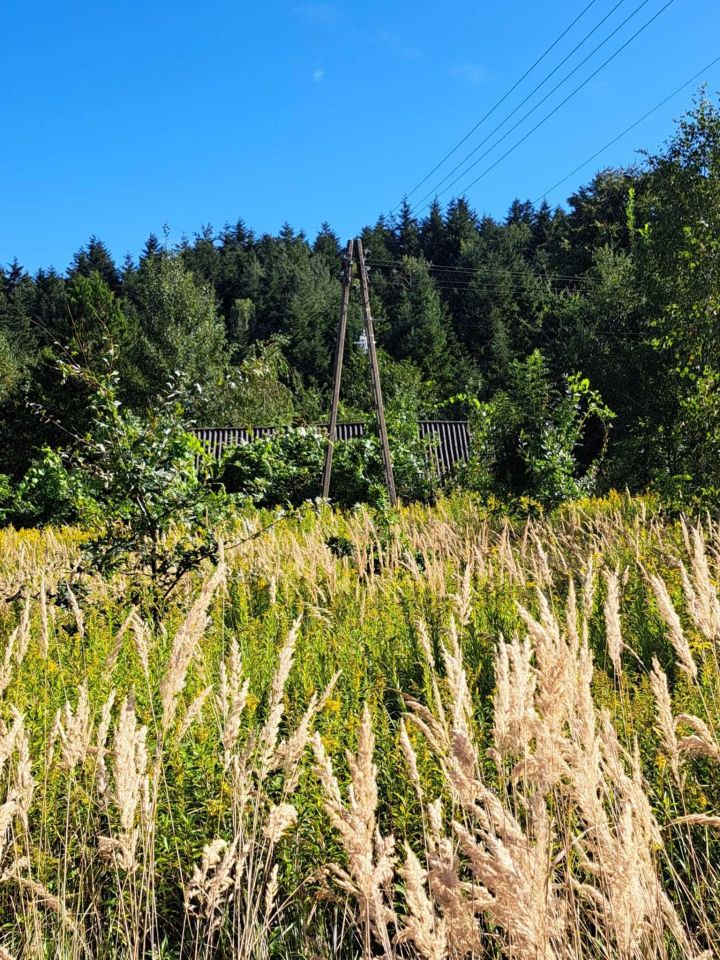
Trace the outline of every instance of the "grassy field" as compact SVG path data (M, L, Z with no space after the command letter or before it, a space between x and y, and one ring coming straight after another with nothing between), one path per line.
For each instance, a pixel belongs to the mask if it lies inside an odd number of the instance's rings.
M158 619L145 582L68 576L77 561L79 534L72 531L0 532L0 910L0 958L420 957L429 960L503 955L515 958L708 957L720 948L720 677L719 528L709 519L697 525L662 518L653 502L617 497L574 504L547 520L509 525L465 497L386 515L309 510L225 551L220 563L188 578ZM227 541L242 540L268 520L259 514L238 522Z

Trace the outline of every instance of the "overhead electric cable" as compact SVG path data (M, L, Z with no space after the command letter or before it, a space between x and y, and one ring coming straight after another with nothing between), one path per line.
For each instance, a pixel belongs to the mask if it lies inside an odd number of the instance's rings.
M672 99L679 93L697 80L720 61L720 56L718 56L662 100L645 113L642 117L632 123L592 155L584 160L576 167L542 194L537 197L534 203L538 202L561 185L594 160L606 150L648 118Z
M564 30L534 62L525 72L487 112L466 135L461 138L455 145L412 189L406 196L407 199L414 194L472 135L518 87L527 77L545 58L598 0L591 0ZM392 209L391 213L398 208L399 204Z
M558 104L503 154L471 182L463 188L464 194L495 168L566 104L657 19L676 0L668 0L663 6L602 63ZM487 151L475 161L455 180L440 192L439 196L445 193L460 180L520 124L522 119L508 131Z
M455 173L537 93L557 72L615 12L626 0L619 0L615 4L556 66L468 153L433 187L416 202L416 207L423 203L427 198L431 196ZM586 55L555 87L533 106L524 119L536 110L565 83L632 18L650 1L643 1L609 34ZM517 125L510 129L516 129Z
M466 163L488 139L504 125L505 121L516 112L517 108L488 134L456 167L420 199L414 209L419 209L421 204L431 196L438 196L444 194L458 182L483 159L487 156L554 94L575 74L647 4L650 0L642 0L621 23L617 26L577 64L547 93L515 122L509 129L463 170L438 194L438 188L447 181L448 177ZM600 69L616 56L617 52L602 64ZM517 106L523 106L527 98ZM652 22L653 17L645 26Z

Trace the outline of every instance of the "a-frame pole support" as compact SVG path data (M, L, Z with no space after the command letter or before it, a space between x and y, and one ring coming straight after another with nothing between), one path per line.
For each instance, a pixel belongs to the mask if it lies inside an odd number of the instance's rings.
M375 406L386 482L389 500L392 506L396 505L397 499L386 425L380 378L380 373L377 358L372 317L370 303L368 275L364 255L362 242L359 237L356 242L358 264L359 268L361 292L363 314L368 347Z
M343 261L341 304L333 371L333 383L330 419L328 431L328 442L325 453L322 486L322 497L327 500L329 496L334 446L337 435L337 419L346 333L350 291L352 278L354 240L349 240L347 246Z

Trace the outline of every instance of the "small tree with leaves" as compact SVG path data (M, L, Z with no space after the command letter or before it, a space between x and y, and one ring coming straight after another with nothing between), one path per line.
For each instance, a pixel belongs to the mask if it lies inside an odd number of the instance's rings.
M131 572L135 581L146 576L154 598L161 604L186 574L206 559L216 560L218 549L218 525L227 513L229 498L209 484L212 461L198 440L189 433L178 391L170 385L153 410L141 417L124 406L118 398L118 377L112 353L105 361L105 370L99 374L74 363L61 364L63 374L84 383L91 395L91 427L64 455L66 466L79 481L78 512L82 522L93 531L84 545L83 565L104 574L120 571Z

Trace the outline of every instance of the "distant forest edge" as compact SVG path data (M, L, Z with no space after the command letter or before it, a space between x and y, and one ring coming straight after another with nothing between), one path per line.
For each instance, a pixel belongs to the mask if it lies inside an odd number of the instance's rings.
M391 425L426 419L469 419L474 432L473 460L461 481L486 495L556 499L604 488L654 489L679 506L715 503L720 475L720 112L717 100L701 93L660 151L635 168L603 170L559 207L515 200L503 221L476 214L464 198L415 218L408 204L361 231L371 273L371 294L386 402ZM97 236L78 251L65 275L42 269L31 277L17 261L0 270L0 470L8 486L19 483L48 451L65 449L88 433L92 412L87 383L63 375L62 364L79 364L101 376L111 362L117 373L117 396L124 406L142 417L171 391L189 424L215 427L320 423L327 419L338 312L343 243L326 224L313 240L285 225L277 235L256 235L241 221L215 232L211 227L173 247L150 235L141 254L118 265ZM354 344L363 329L359 300L352 296L342 393L341 420L366 419L372 410L367 358Z

